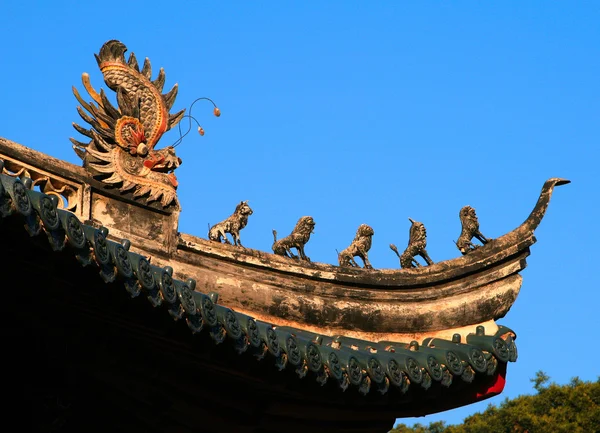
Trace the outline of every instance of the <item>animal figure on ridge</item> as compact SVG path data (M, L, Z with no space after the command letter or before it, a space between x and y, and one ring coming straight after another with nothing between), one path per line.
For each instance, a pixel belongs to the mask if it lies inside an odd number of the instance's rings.
M348 267L360 267L353 258L359 256L362 260L366 269L373 269L373 268L368 259L368 251L370 250L372 243L372 237L374 234L374 230L366 224L361 224L358 229L355 237L350 246L340 252L338 258L339 266Z
M291 234L277 241L277 234L276 230L273 230L274 242L272 246L273 252L278 255L293 258L298 258L310 262L310 258L306 256L304 249L305 244L309 241L310 237L314 230L315 223L313 218L309 216L304 216L299 219ZM298 256L294 255L291 251L291 247L297 249Z
M247 224L248 218L253 212L249 206L247 201L241 201L236 207L234 213L224 220L212 226L209 230L208 236L210 240L218 242L230 243L226 235L227 232L233 237L233 245L242 246L240 238L240 232Z
M462 226L461 234L456 242L457 247L461 252L464 255L480 247L478 245L474 245L471 241L473 237L477 238L484 245L490 241L479 231L479 222L474 208L467 205L462 208L459 212L459 216Z
M417 255L421 256L427 263L427 265L432 265L433 263L426 250L426 230L424 224L413 220L410 217L409 220L412 224L409 233L409 242L407 247L404 252L400 255L397 248L394 244L390 244L390 248L396 253L400 260L400 264L402 268L412 268L422 266L414 259Z

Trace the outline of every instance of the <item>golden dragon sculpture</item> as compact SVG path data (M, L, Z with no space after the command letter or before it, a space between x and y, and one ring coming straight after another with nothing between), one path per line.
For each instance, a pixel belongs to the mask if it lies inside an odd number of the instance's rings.
M111 40L104 44L95 56L106 85L115 92L118 108L112 105L103 89L98 92L92 87L87 73L82 73L82 83L93 101L85 102L74 86L73 92L80 105L77 110L82 119L90 125L90 130L73 123L74 129L90 139L89 143L83 143L71 138L75 152L84 162L84 166L96 178L115 187L125 194L130 194L134 199L149 202L158 202L165 208L173 204L177 206L177 180L173 172L181 163L181 159L177 157L173 145L156 151L155 147L163 134L174 126L183 118L185 110L169 115L179 89L176 83L167 94L161 94L165 81L165 74L162 67L155 81L151 79L152 73L150 61L146 57L141 71L134 53L125 59L126 46L118 40Z

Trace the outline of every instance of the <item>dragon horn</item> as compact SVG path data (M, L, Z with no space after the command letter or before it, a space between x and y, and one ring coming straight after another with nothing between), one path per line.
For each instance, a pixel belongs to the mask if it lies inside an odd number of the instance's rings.
M146 57L142 68L141 73L143 75L150 80L151 80L152 71L150 59Z
M163 68L160 68L159 73L157 79L152 81L152 83L157 90L162 93L163 88L165 83L166 77L165 73Z
M82 82L84 86L84 87L88 93L92 98L95 101L100 105L102 105L102 102L100 96L96 91L91 84L89 74L83 72L82 77Z
M410 217L408 218L411 223L413 224L416 222L411 218Z
M134 53L132 52L127 62L127 63L130 67L134 69L138 72L140 71L139 69L139 65Z

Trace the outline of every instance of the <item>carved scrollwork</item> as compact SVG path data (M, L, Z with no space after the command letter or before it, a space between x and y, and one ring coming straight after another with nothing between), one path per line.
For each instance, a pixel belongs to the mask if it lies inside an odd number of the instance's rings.
M501 337L496 337L493 341L493 353L500 361L504 362L508 362L510 358L509 348L505 341Z
M297 366L301 364L303 360L300 350L298 346L298 343L295 337L291 335L288 335L285 341L286 347L286 351L289 363L294 366Z
M446 366L450 372L454 375L461 376L464 370L464 366L455 352L451 351L447 351L445 356L446 360Z
M239 321L237 317L233 311L227 308L225 315L224 325L227 332L230 337L237 340L242 336L242 332L241 327Z
M27 193L27 189L23 183L16 179L12 186L12 196L16 210L20 213L25 216L29 216L32 210L32 206L31 202Z
M46 194L57 197L58 201L58 208L71 211L75 211L77 206L77 190L70 186L65 184L60 185L54 185L50 177L44 176L34 181L34 186L39 186L40 190Z
M411 382L411 383L420 384L423 380L423 373L422 369L418 363L417 360L411 357L407 357L405 361L405 370Z
M277 335L275 331L271 326L267 326L265 331L266 337L265 342L269 351L273 356L278 357L281 353L281 348L278 341Z
M359 362L355 357L351 356L348 361L346 370L350 383L357 386L361 384L363 379L363 372Z
M116 267L119 273L125 278L129 279L134 276L133 272L133 268L131 262L129 258L129 254L123 246L119 244L115 244L113 251L113 256Z
M145 257L141 257L138 262L136 272L137 277L143 289L147 291L151 291L155 289L156 286L151 266L149 262Z
M50 232L56 230L60 227L60 221L54 201L50 196L38 193L34 193L30 191L29 194L32 205L38 214L47 232Z
M308 369L313 372L319 372L322 368L322 357L319 349L315 343L309 342L306 346L306 358Z
M217 325L218 321L216 312L214 304L210 298L210 297L203 295L201 298L200 308L204 323L209 327L213 327Z
M8 177L5 176L0 179L5 193L4 197L9 199L6 201L9 207L6 211L6 215L10 215L14 209L15 210L27 218L31 213L32 209L32 205L28 195L26 186L24 185L22 181L16 178ZM7 192L8 197L5 196Z
M60 223L56 207L52 201L49 196L42 196L40 199L39 213L42 221L47 230L55 230L59 227Z
M197 306L191 290L187 284L184 283L179 285L177 292L180 302L183 307L185 311L188 315L197 315Z
M60 216L56 208L56 199L52 197L32 191L29 191L29 197L33 205L39 216L45 229L46 235L51 248L55 251L61 251L65 244L65 234L64 230L61 230L61 221Z
M441 381L443 377L443 371L441 366L437 360L432 356L428 356L427 359L427 364L428 370L433 380L437 381Z
M162 274L164 270L160 268L152 266L148 260L142 257L139 262L137 268L138 273L137 274L139 283L145 291L146 297L153 307L157 307L163 304L163 296L160 287Z
M343 372L341 364L339 358L335 352L331 351L328 355L327 360L328 374L332 377L338 381L342 381L343 377Z
M101 267L105 267L111 264L107 241L106 236L102 230L96 230L94 233L94 240L93 249L95 257L97 262Z
M409 386L406 374L402 371L398 362L394 359L390 359L387 364L387 374L392 384L400 388L403 393L407 391Z
M66 221L65 231L67 235L67 239L70 244L76 248L84 249L87 245L82 225L78 218L74 215L70 214Z
M161 295L164 300L170 304L174 304L177 300L177 295L173 281L171 276L166 269L161 271L158 277L159 286Z
M487 362L483 353L481 350L475 347L472 347L469 352L469 360L476 372L482 373L486 372L487 366Z
M370 358L368 362L368 371L369 375L374 382L378 384L382 384L385 380L385 373L383 368L380 362L375 358Z
M82 224L76 216L69 212L62 210L57 210L62 224L63 229L66 234L68 243L75 249L82 249L86 247L86 239Z
M248 338L250 345L256 348L260 347L262 343L259 332L256 322L252 318L248 318L246 322L246 327Z
M32 175L30 167L26 167L14 161L6 160L1 168L0 174L5 174L14 178L18 178L24 176L33 179L35 178Z
M74 212L77 210L77 206L80 193L80 187L70 184L56 176L39 168L28 166L18 161L7 160L3 169L0 169L0 173L16 178L21 178L26 177L32 179L32 189L38 188L40 192L57 198L57 208L67 210Z

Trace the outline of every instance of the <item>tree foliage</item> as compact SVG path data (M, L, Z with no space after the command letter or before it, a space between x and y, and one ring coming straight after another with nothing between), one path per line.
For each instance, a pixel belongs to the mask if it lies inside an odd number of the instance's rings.
M462 424L456 425L446 425L444 421L433 422L428 425L416 424L411 427L402 424L398 425L388 433L539 433L544 432L567 433L600 433L600 376L596 382L584 382L577 377L573 378L569 384L559 385L552 383L548 384L550 378L540 370L532 380L537 393L533 395L526 395L504 400L498 407L491 405L482 413L477 413L466 418Z

